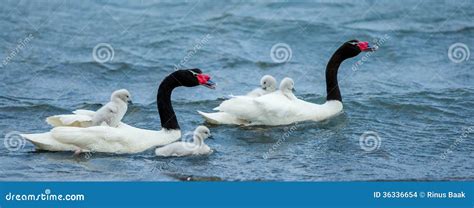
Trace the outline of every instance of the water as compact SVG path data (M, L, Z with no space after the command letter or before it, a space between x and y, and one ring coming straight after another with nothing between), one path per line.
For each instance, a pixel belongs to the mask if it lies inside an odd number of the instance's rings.
M324 69L329 57L341 43L354 38L380 42L380 50L370 55L363 54L342 64L339 77L344 104L344 113L325 122L272 127L209 126L215 138L206 142L217 151L208 157L158 158L153 156L153 150L131 155L92 154L73 157L71 153L36 152L29 142L16 151L8 151L3 144L0 148L0 180L188 180L256 180L299 181L408 180L474 180L474 163L473 120L474 112L473 61L464 57L450 60L447 49L455 43L463 43L472 50L474 46L474 3L466 1L436 2L412 1L400 3L392 1L374 2L330 1L298 3L272 2L226 2L216 1L180 2L154 2L98 1L94 2L62 1L31 2L3 1L1 9L0 57L2 62L0 80L0 140L14 137L17 132L31 133L48 131L50 127L43 121L47 116L66 113L79 108L96 110L107 101L111 92L126 87L132 94L135 102L124 119L126 123L143 128L158 129L160 124L155 101L158 83L179 64L188 67L198 67L209 73L218 84L218 89L213 91L202 87L176 89L172 99L184 134L204 122L195 110L209 111L230 94L243 94L256 87L262 74L272 74L279 80L288 75L296 81L297 96L311 102L322 103L325 96ZM270 49L279 42L291 46L292 56L288 62L279 64L271 60ZM93 60L93 48L100 43L108 43L114 50L114 58L102 64ZM378 149L366 152L359 143L360 136L371 130L381 138Z

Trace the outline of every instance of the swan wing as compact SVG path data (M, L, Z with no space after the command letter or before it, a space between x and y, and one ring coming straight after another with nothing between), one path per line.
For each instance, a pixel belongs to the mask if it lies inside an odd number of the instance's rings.
M239 95L240 96L231 96L230 99L224 101L218 106L213 109L213 110L218 111L225 111L222 109L228 108L232 108L232 106L237 106L242 103L239 102L243 99L250 98L252 98L251 97Z
M261 111L260 110L257 105L255 105L254 98L249 97L245 96L240 96L224 101L219 107L220 112L225 112L234 116L237 118L249 121L252 121L251 117L252 118L257 117L259 116Z
M52 126L55 127L63 126L80 127L87 127L92 125L92 117L88 115L76 114L66 114L62 115L57 115L51 116L46 118L46 122Z
M295 100L291 100L282 94L277 92L278 93L272 93L258 98L254 100L254 105L257 110L258 108L259 114L249 114L253 117L245 117L249 120L255 125L280 125L292 123L293 117L298 116L301 109L299 106L295 106Z
M51 130L51 134L53 139L63 144L66 144L76 146L83 150L98 152L127 152L126 150L132 146L129 137L127 137L128 133L118 128L114 128L106 126L94 126L86 128L70 127L57 127Z
M230 114L226 112L221 112L207 113L199 111L197 111L200 115L204 117L206 121L212 124L226 124L243 125L247 125L250 123L246 120L242 119L240 119L234 115Z

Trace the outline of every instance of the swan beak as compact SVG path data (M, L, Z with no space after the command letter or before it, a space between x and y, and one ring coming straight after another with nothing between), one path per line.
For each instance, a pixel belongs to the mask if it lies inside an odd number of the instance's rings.
M214 139L213 135L212 134L208 136L208 139Z
M216 83L212 82L214 81L209 80L205 83L200 85L202 85L206 87L211 89L215 89L216 87Z
M292 88L292 92L295 93L296 91L296 89L294 88Z
M375 45L373 46L371 45L367 42L359 42L358 45L362 52L369 52L376 51L378 48L379 47Z
M133 105L133 104L132 100L128 100L127 103L128 101L128 105Z
M368 47L366 51L371 52L375 51L379 48L378 47L377 45L368 45Z

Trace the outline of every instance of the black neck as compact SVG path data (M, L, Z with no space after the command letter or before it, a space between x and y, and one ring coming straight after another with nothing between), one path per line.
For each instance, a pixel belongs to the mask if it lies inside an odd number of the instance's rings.
M171 95L173 90L177 87L182 86L177 79L172 76L167 76L162 82L159 87L157 95L157 104L161 122L161 127L169 130L174 129L180 129L174 110L171 103Z
M337 100L342 102L342 99L338 84L337 76L338 70L340 65L345 59L341 56L342 50L337 50L333 55L329 61L326 68L326 85L327 97L327 101L332 100Z

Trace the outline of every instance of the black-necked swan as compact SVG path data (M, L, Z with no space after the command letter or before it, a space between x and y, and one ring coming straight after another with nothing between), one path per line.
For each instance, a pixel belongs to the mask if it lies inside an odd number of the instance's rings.
M176 116L171 103L171 96L172 92L175 88L180 86L191 87L202 85L213 89L215 85L210 79L210 76L202 73L201 69L191 69L187 70L178 70L165 77L159 87L157 95L157 105L160 116L162 129L158 131L136 128L121 122L117 128L107 126L77 127L70 127L66 126L56 127L50 131L45 133L31 134L22 134L27 140L33 143L38 150L57 151L95 152L118 153L139 153L152 147L165 145L173 142L177 140L181 137L181 133Z
M127 111L128 107L128 103L131 102L131 96L127 89L121 89L113 92L109 102L95 112L87 110L77 110L72 112L75 114L59 115L49 116L46 120L47 123L53 126L67 126L86 127L103 125L107 125L111 127L117 127L120 123L122 119Z
M203 141L211 136L210 130L204 126L198 126L195 130L193 134L193 142L182 141L180 142L175 142L159 148L154 151L157 156L168 157L173 156L180 157L178 156L199 155L205 155L210 154L214 151L208 146Z
M340 64L345 60L356 56L361 52L373 51L377 48L369 46L368 42L363 42L356 40L352 40L345 43L337 49L328 62L326 69L326 89L327 95L325 104L316 104L297 99L292 100L285 96L279 91L255 98L240 97L236 97L231 104L218 107L221 112L211 113L199 113L209 122L215 124L259 125L285 125L302 121L319 121L324 120L340 113L343 109L342 99L337 80L337 75Z

